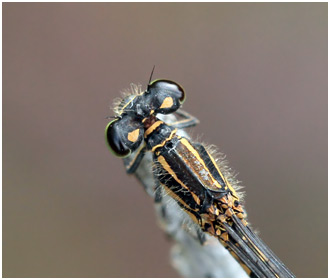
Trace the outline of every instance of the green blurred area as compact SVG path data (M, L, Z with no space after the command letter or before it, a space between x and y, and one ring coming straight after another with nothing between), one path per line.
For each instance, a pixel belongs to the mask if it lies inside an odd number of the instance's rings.
M64 3L3 3L3 277L178 277L170 265L169 254L171 243L157 226L152 202L135 179L126 175L121 161L109 153L104 141L105 117L113 114L109 109L113 99L132 82L146 86L152 66L156 65L154 77L172 79L183 85L187 94L184 109L200 119L201 123L191 134L204 142L217 145L227 158L245 187L247 209L250 221L270 247L298 277L327 277L327 87L327 3Z

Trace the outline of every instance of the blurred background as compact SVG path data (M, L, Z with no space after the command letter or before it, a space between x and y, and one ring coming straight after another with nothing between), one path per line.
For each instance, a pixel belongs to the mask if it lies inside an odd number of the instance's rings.
M264 240L291 270L299 277L327 277L327 271L327 39L327 3L43 3L3 3L3 277L172 277L179 276L170 265L169 252L171 245L157 225L152 201L135 178L126 175L122 162L109 152L104 140L105 117L113 114L109 107L115 97L132 83L140 83L146 87L152 67L156 65L154 77L171 79L183 85L187 94L184 109L200 119L200 123L191 134L207 143L216 145L226 154L232 168L237 171L246 191L246 207L251 222Z

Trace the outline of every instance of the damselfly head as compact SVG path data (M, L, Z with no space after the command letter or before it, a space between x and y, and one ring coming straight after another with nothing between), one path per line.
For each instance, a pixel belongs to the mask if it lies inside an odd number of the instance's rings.
M108 124L105 130L105 135L107 143L111 151L118 157L125 157L129 156L132 152L136 150L143 140L143 134L144 132L143 125L140 119L137 119L133 116L128 115L124 115L122 118L114 120Z
M157 121L156 116L158 114L170 114L178 110L185 100L185 93L183 88L178 84L172 81L163 79L159 79L150 83L146 91L140 93L140 87L134 87L131 93L127 95L117 103L114 110L116 114L116 119L110 122L105 129L105 134L107 143L111 151L118 157L127 157L134 151L137 149L143 140L144 131Z

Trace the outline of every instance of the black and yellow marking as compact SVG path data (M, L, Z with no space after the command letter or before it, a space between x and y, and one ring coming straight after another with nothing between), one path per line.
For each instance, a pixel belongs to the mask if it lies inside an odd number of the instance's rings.
M160 107L160 109L167 108L168 108L172 107L174 102L173 100L174 99L170 97L166 97L163 101Z
M152 148L152 152L153 152L157 149L164 146L167 141L172 139L172 137L176 134L177 130L178 129L174 129L171 133L168 138L167 138L161 143L157 145L156 145Z
M279 274L278 271L285 270L282 266L277 266L274 258L270 260L259 246L255 245L256 239L251 240L251 236L245 233L248 229L243 209L239 203L239 199L237 194L219 168L213 158L201 144L192 144L185 138L178 136L173 132L160 143L151 148L155 155L154 159L157 170L155 173L158 180L166 191L191 218L196 223L207 233L216 236L224 242L242 266L251 276L264 277L289 277L293 275L286 271ZM238 228L237 224L239 220L242 227ZM156 133L155 128L148 134ZM212 204L214 201L220 201L216 204ZM224 217L219 219L220 215Z
M183 196L182 193L177 192L172 188L174 187L167 187L169 186L161 183L160 184L164 189L168 195L169 195L179 204L180 208L186 212L192 219L195 223L200 224L201 224L201 219L198 213L198 209L192 209L193 206L189 205L186 200L188 198L186 197L181 197Z
M138 140L139 134L140 129L136 129L133 131L128 133L127 139L131 142L136 142Z
M124 157L135 151L131 159L124 159L125 166L128 173L134 173L147 150L153 153L154 173L157 184L155 202L159 201L161 197L158 187L162 189L175 200L182 210L186 212L201 230L217 238L229 251L251 277L295 277L292 273L250 228L246 220L246 214L240 202L239 196L212 156L202 144L192 143L187 139L177 135L177 129L196 125L199 121L184 111L178 110L185 98L185 94L183 88L175 82L164 80L157 80L149 84L145 92L130 96L118 106L119 116L106 127L106 138L110 148L117 156ZM184 118L169 125L160 120L155 116L159 114L173 113ZM144 131L144 142L142 136Z
M163 122L159 120L154 123L145 131L144 136L145 138L149 136L148 135L152 134L162 123L163 125Z
M163 169L161 173L164 179L166 177L163 175L165 172L171 176L170 178L166 178L166 180L173 178L175 182L176 182L183 188L187 190L189 190L189 189L179 178L178 180L177 174L173 171L168 163L164 157L165 156L158 156L157 159L157 161Z
M240 204L238 196L236 192L222 173L213 158L201 144L191 144L187 139L173 134L152 150L159 155L154 158L157 168L158 179L169 194L192 219L194 222L199 224L203 231L217 237L225 243L234 257L238 259L243 268L250 276L265 277L293 277L293 274L281 263L280 265L276 256L269 253L269 249L259 242L257 238L253 237L244 219L246 215Z

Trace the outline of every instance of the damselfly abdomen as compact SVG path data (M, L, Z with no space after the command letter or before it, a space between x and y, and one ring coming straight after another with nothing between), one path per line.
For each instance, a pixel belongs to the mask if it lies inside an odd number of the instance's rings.
M146 152L151 152L153 157L153 170L155 181L156 200L161 200L164 192L173 198L180 207L201 230L217 238L232 254L251 277L295 277L286 267L250 228L246 219L246 214L241 204L239 195L206 147L200 143L195 143L177 134L177 129L189 127L196 124L197 120L184 111L179 110L185 98L185 93L182 87L173 81L165 80L157 80L149 84L146 91L130 95L123 99L116 107L116 118L106 126L106 139L112 152L119 157L124 157L125 166L128 173L134 173L138 167ZM179 114L182 120L172 123L166 123L158 118L156 114L175 114ZM127 157L134 151L134 157Z

